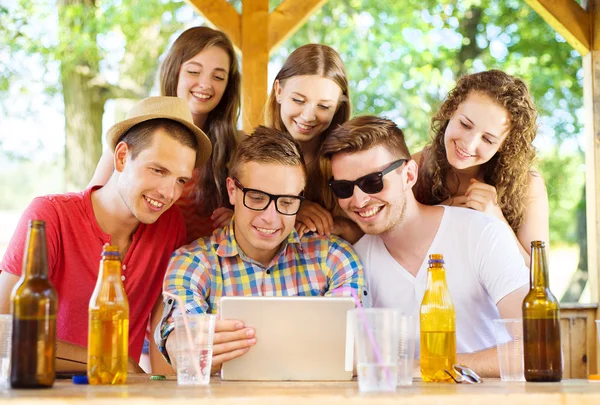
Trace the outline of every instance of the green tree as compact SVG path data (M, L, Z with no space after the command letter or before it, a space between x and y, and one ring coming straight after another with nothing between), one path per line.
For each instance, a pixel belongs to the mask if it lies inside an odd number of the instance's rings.
M118 98L141 98L147 96L153 84L158 65L157 60L164 50L171 35L183 26L175 17L177 11L184 3L159 0L143 0L124 3L120 1L106 0L64 0L40 2L29 0L19 0L14 9L0 7L0 51L15 55L22 53L41 61L47 68L59 64L60 83L42 81L48 94L61 94L64 102L66 142L65 161L66 189L82 189L89 181L101 154L102 118L106 101ZM47 32L39 32L34 29L36 21L47 20L58 9L58 40L48 39ZM8 64L0 68L0 91L6 92L19 75L19 66ZM114 48L115 42L122 43L122 47Z

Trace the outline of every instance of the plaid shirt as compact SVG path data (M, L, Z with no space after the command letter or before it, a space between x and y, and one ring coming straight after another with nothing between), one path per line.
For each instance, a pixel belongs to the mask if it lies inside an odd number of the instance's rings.
M207 313L218 314L220 297L225 296L306 296L351 295L351 291L361 298L364 292L363 268L352 246L347 242L335 236L324 237L311 233L300 238L294 229L267 267L245 255L237 243L234 234L234 224L233 219L228 226L217 230L209 237L199 239L194 242L175 251L172 256L165 277L163 290L183 298L186 313ZM164 302L163 318L160 325L157 329L155 339L161 352L168 359L165 347L167 335L175 328L171 317L176 307L174 300L167 297Z

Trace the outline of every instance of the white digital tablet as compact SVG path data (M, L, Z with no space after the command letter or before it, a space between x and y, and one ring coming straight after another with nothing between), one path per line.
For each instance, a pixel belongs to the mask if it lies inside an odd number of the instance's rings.
M224 363L221 370L222 380L285 381L340 381L352 379L354 338L351 328L347 331L347 323L348 311L355 308L352 297L222 297L220 301L220 318L240 320L247 326L255 329L257 343L246 353L240 357Z

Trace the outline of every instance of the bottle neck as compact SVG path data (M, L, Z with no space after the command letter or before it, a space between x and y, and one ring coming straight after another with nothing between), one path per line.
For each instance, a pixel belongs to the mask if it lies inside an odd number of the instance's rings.
M545 251L544 247L533 247L531 251L531 274L530 285L532 289L545 289L549 288L548 277L548 270Z
M39 226L35 225L30 227L25 253L25 261L24 259L25 266L24 273L26 278L31 278L35 277L40 278L48 278L48 273L47 256L45 230L43 226Z
M446 282L446 277L445 268L442 266L430 266L428 269L428 276L427 285L428 287L435 283L441 282L445 284Z
M116 277L120 279L121 273L121 263L118 258L110 257L104 257L100 263L100 270L99 279L103 280L107 280L111 278Z

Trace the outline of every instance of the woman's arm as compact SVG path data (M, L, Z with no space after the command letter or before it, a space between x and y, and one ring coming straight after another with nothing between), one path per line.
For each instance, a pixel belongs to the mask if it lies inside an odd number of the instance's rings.
M516 235L520 245L526 253L525 259L529 266L529 254L531 241L538 240L544 241L548 248L549 240L549 214L548 197L544 181L540 174L536 172L529 172L528 193L526 205L522 223Z
M93 176L88 185L90 187L97 185L105 185L108 181L112 174L114 169L114 162L113 153L105 149L99 161Z

